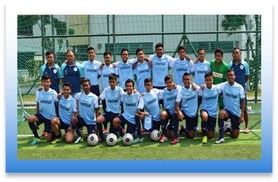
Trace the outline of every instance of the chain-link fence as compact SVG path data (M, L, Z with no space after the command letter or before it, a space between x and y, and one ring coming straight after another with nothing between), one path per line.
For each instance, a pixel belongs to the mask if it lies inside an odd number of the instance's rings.
M56 54L56 61L60 66L65 60L65 53L68 48L72 48L76 53L76 58L79 63L88 59L86 53L88 46L95 47L97 54L97 60L103 61L102 53L106 50L110 50L113 55L113 61L120 60L120 52L122 48L128 48L130 51L130 57L135 57L135 50L139 47L143 47L146 55L153 54L155 44L162 41L166 53L174 57L177 57L177 46L184 45L187 49L188 54L194 59L199 48L205 48L206 52L206 59L210 61L214 58L214 49L221 48L224 52L224 61L228 63L232 60L232 50L236 45L242 49L242 57L249 63L251 72L249 84L248 100L259 101L261 96L260 87L261 83L260 79L261 69L261 17L258 15L18 15L18 59L17 66L18 70L19 96L18 102L19 106L34 106L34 95L40 83L39 76L39 69L41 65L45 63L45 52L49 49L54 50Z

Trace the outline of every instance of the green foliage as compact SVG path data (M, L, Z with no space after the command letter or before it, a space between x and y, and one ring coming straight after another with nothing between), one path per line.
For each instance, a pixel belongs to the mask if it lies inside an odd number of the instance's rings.
M235 31L240 29L245 23L245 21L246 15L225 15L223 20L222 21L221 25L225 31Z

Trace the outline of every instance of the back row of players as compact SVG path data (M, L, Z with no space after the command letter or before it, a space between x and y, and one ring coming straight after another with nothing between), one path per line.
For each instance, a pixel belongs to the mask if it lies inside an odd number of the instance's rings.
M122 61L111 64L111 52L104 52L105 65L96 61L94 48L88 48L88 60L81 65L75 61L74 54L71 50L67 51L67 59L60 69L54 62L54 53L50 51L46 52L47 63L41 67L43 89L37 92L36 99L38 106L38 114L28 117L29 125L34 134L35 138L32 144L38 144L37 124L45 123L45 132L54 132L58 140L60 136L59 128L64 128L71 134L74 128L78 136L76 143L80 141L81 137L80 130L75 128L81 128L85 125L88 129L88 133L94 132L96 127L101 139L103 136L101 123L111 122L109 131L122 137L124 125L127 124L127 132L134 134L135 142L142 142L141 129L141 122L146 115L152 115L152 125L144 124L145 129L150 131L161 127L163 134L159 140L164 143L167 129L173 131L172 144L178 143L178 120L186 119L186 133L189 138L194 137L198 119L198 107L202 102L201 113L203 137L202 142L207 143L207 137L213 138L218 108L218 94L222 93L224 100L224 106L220 97L219 105L221 110L219 116L220 137L217 143L224 143L223 128L223 120L231 117L232 129L232 136L237 138L239 134L239 121L247 121L245 112L244 95L245 86L248 79L249 71L247 63L241 59L241 53L239 48L233 48L233 60L229 66L223 60L223 51L218 48L215 52L215 60L210 63L205 60L205 49L199 49L197 59L193 62L186 54L186 50L183 46L178 49L179 58L174 59L164 53L163 45L159 43L155 47L156 53L147 60L142 49L138 48L136 51L137 59L128 60L128 50L124 49L121 52ZM59 77L63 82L63 95L57 100L54 89L59 93ZM98 98L104 101L104 114L99 116L98 109ZM59 118L55 115L55 101L59 101ZM98 83L100 77L104 90L100 93ZM163 110L160 114L159 100L164 102ZM123 112L120 116L120 105L121 101L123 105ZM171 67L174 78L167 73ZM195 75L193 84L191 80L191 74ZM118 76L120 85L116 86ZM80 93L80 81L83 89ZM53 95L53 101L49 98ZM136 82L133 81L134 74ZM211 84L219 84L216 86Z

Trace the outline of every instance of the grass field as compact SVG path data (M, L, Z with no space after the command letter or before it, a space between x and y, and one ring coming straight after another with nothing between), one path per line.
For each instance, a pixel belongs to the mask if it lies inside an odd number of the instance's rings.
M162 144L150 141L149 136L145 134L143 143L130 146L125 146L121 144L111 147L107 146L105 143L101 143L97 146L91 147L87 145L86 140L79 144L67 144L63 143L55 144L51 144L42 139L40 144L36 146L32 146L29 144L32 139L30 131L26 122L24 122L18 125L18 159L66 159L98 159L102 160L119 159L148 159L153 160L182 159L186 160L197 159L213 159L211 160L232 159L251 160L260 159L261 153L261 114L249 114L249 125L252 130L249 134L241 133L238 139L231 139L228 134L225 136L226 141L224 144L216 145L212 139L206 144L201 144L201 135L199 132L194 139L190 139L180 136L180 143L176 145L172 145L168 142ZM251 105L254 111L260 111L260 104L247 104ZM28 110L29 113L33 113L35 110ZM241 124L241 128L242 130L245 124ZM216 137L219 135L216 132ZM20 117L20 112L18 114Z

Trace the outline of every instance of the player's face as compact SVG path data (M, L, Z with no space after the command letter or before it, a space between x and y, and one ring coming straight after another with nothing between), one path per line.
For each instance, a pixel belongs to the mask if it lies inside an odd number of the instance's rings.
M235 79L235 75L233 71L229 72L227 74L227 79L229 83L233 83Z
M205 83L208 88L211 88L213 83L213 77L211 76L209 76L205 78Z
M47 58L47 63L49 64L53 64L54 62L54 55L52 54L48 55L47 54L46 60Z
M82 85L82 87L85 93L86 91L86 93L90 92L90 86L89 82L83 82Z
M166 86L168 90L171 90L173 87L173 83L172 79L170 79L166 81Z
M129 95L130 94L132 93L134 88L133 87L132 83L130 82L129 82L125 85L126 91Z
M200 61L203 61L205 58L205 50L200 50L198 53L198 57Z
M111 62L111 56L112 55L108 54L104 56L104 60L106 65L109 65Z
M156 53L158 57L162 57L162 56L164 53L164 49L161 47L157 47L155 51L155 53Z
M143 51L139 51L137 55L138 60L142 61L142 59L143 61L145 56Z
M67 61L69 64L73 63L73 62L75 58L74 53L71 51L69 51L66 56L67 57Z
M215 55L215 61L218 63L222 62L223 57L221 53L217 52Z
M121 55L122 60L125 62L128 60L128 52L127 51L123 51Z
M146 83L145 84L145 88L148 93L153 87L152 82L148 82Z
M90 60L94 60L96 56L96 54L94 50L89 50L87 53L87 55L89 59Z
M63 93L64 97L68 97L71 93L71 88L68 86L64 86L63 89Z
M186 51L183 49L181 49L178 53L181 60L183 60L184 59L186 55Z
M185 87L190 87L191 79L192 78L188 75L189 76L184 76L183 78L183 82Z
M51 80L49 79L45 80L43 80L42 83L43 88L46 90L48 90L49 89L51 84Z
M115 80L109 80L109 85L111 88L115 88L117 84L117 81Z
M241 53L239 49L234 49L236 50L233 50L232 54L233 60L238 60L236 61L241 60Z

